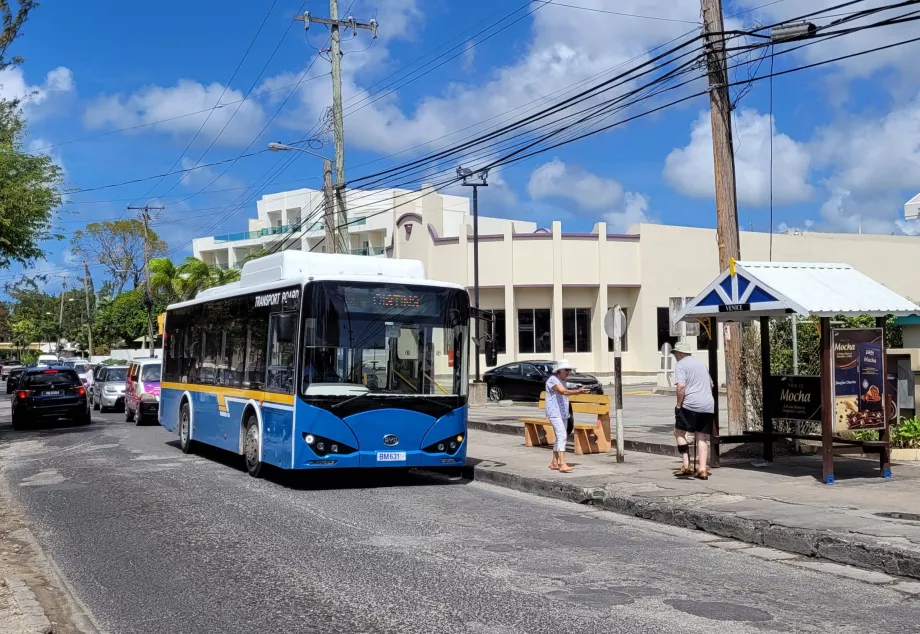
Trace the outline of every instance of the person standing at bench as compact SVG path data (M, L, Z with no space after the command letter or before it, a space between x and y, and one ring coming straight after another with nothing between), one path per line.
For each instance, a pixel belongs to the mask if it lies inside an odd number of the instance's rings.
M671 351L677 361L674 371L674 377L676 385L675 429L674 433L682 460L682 466L674 475L685 478L695 477L702 480L708 479L707 463L709 451L709 439L713 429L714 415L714 401L712 393L713 384L707 366L691 355L690 345L685 342L678 342ZM695 471L689 461L689 445L686 436L688 432L693 432L697 447L699 470Z
M545 413L552 425L555 433L555 440L553 448L553 457L549 468L564 473L569 473L574 470L567 464L565 459L566 443L568 434L567 423L569 408L568 396L588 393L587 388L570 389L566 388L565 382L569 375L574 369L568 360L563 359L556 363L553 374L547 379L546 386Z

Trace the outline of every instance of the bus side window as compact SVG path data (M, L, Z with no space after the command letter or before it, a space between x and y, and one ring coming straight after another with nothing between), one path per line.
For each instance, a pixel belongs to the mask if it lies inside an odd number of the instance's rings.
M291 394L293 390L296 322L294 313L286 313L284 314L274 314L270 317L269 340L270 344L267 389L273 391Z

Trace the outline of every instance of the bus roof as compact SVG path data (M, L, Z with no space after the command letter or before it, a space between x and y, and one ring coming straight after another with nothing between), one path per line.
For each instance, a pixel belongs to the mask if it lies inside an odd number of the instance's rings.
M244 263L239 281L199 291L195 299L168 306L171 309L217 299L278 288L292 284L304 284L312 280L365 281L396 284L414 284L463 289L459 284L426 280L423 262L416 260L392 259L339 254L314 253L299 251L284 251Z

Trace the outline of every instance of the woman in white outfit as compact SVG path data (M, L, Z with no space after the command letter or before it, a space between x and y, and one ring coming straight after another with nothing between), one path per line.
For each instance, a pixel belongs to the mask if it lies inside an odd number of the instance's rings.
M553 458L549 468L566 474L574 470L566 463L565 456L567 436L567 421L569 409L569 403L568 396L573 395L584 394L588 392L587 388L566 389L565 381L574 369L568 360L563 359L556 363L553 373L546 382L546 416L550 421L555 431L555 441L553 449Z

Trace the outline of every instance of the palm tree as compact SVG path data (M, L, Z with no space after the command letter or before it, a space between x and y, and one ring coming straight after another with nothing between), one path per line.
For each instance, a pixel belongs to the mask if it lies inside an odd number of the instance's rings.
M155 258L150 260L151 286L152 292L162 298L164 304L170 304L184 299L181 289L183 280L180 276L178 269L169 258Z

